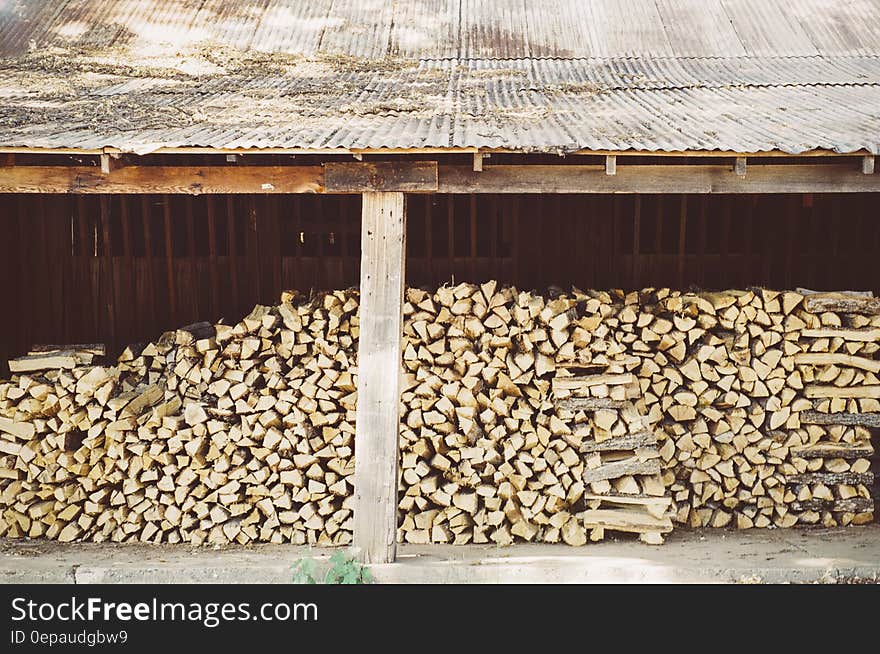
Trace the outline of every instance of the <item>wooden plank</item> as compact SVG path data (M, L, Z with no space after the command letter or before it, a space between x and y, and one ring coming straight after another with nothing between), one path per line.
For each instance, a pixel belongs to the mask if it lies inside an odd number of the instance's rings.
M324 166L326 192L356 193L361 192L436 192L438 188L438 167L436 162L412 161L397 162L355 163L329 163ZM467 167L472 174L476 174L471 167Z
M851 459L868 458L875 452L869 441L865 441L855 445L844 443L819 443L811 445L793 447L789 450L791 455L806 459L813 458L838 458Z
M68 307L73 297L70 286L71 280L69 268L71 228L63 195L45 198L42 218L45 224L46 238L44 245L47 257L48 278L50 294L45 298L51 303L51 311L52 331L63 341L71 341L68 320Z
M510 217L512 230L512 250L511 255L514 262L515 272L515 284L522 285L525 278L523 274L523 268L526 263L522 257L521 236L522 230L521 226L522 206L518 198L513 198L512 206L506 205L511 208ZM504 201L500 197L499 201Z
M753 198L746 197L736 198L740 210L738 213L742 224L743 232L743 255L740 280L741 287L744 288L752 282L754 273L753 256L753 243L752 228L754 220L753 203Z
M115 292L116 282L114 274L114 268L112 246L112 237L110 228L111 212L111 197L102 195L99 199L102 234L102 252L98 261L101 268L102 274L99 297L103 300L102 304L106 311L104 322L98 325L99 329L106 330L99 333L108 335L111 342L115 344L117 331Z
M806 398L880 398L880 385L864 385L848 387L827 386L817 385L807 385L804 390Z
M575 390L592 387L598 385L625 385L634 384L637 380L634 375L627 373L620 374L608 374L562 377L554 377L552 381L553 390Z
M448 257L448 275L452 280L455 272L455 197L447 197L447 230L448 246L447 251Z
M685 260L687 215L688 199L687 195L682 195L679 218L678 245L677 283L678 288L684 288L684 270Z
M137 263L133 257L130 208L131 198L121 197L119 204L124 258L121 262L119 278L120 282L115 289L117 306L123 306L128 302L129 310L120 312L120 331L124 338L130 338L133 332L139 329L142 322L141 312L142 306L142 301L137 292L136 279L136 267Z
M153 332L159 320L157 316L155 259L152 230L152 209L149 196L141 196L141 213L144 242L145 261L147 268L146 278L147 288L147 310L144 314L150 317L149 331Z
M636 510L616 509L595 509L585 511L580 515L586 527L591 528L599 527L614 530L640 533L649 531L670 532L674 526L669 518L656 518L645 512Z
M656 496L634 495L630 496L620 495L603 495L584 493L583 499L589 501L600 501L606 503L622 505L651 506L669 506L672 498L663 496Z
M640 461L636 456L631 458L611 463L604 464L600 467L592 470L586 470L583 475L582 479L585 483L589 483L611 479L615 479L626 475L649 474L660 474L660 465L658 460L652 459L645 461Z
M23 278L19 256L20 246L16 210L17 202L5 202L0 205L0 228L3 232L5 238L0 242L0 270L7 281L6 298L6 310L8 314L15 316L20 315L21 297L24 293L20 283ZM20 320L4 320L0 328L0 378L6 378L9 371L6 366L6 360L16 353Z
M434 197L426 195L424 198L425 224L424 222L425 236L425 255L426 267L425 269L428 279L433 282L434 278L434 273L433 268L434 264L433 257L433 235L432 208Z
M53 320L46 320L46 313L40 310L42 301L51 302L51 285L49 281L48 262L46 256L45 221L45 197L37 198L35 202L21 196L18 203L20 235L27 244L22 246L28 250L29 256L22 258L26 271L22 278L27 280L27 289L22 296L26 308L25 315L29 316L28 325L29 334L23 345L39 340L46 340L50 336L43 331Z
M794 261L794 255L795 245L801 234L798 228L798 208L797 203L801 202L801 198L796 196L785 197L787 224L787 234L785 240L784 288L789 289L793 287Z
M469 166L439 166L439 193L675 193L698 194L719 193L724 194L747 193L813 193L880 192L880 175L863 176L857 168L833 164L815 165L789 165L768 164L750 166L748 175L743 178L736 176L728 166L647 165L618 167L616 176L605 175L604 166L504 165L486 165L481 173L474 173Z
M168 195L163 196L163 213L165 245L165 255L166 263L168 304L169 310L168 316L172 325L176 326L179 324L178 320L176 296L176 279L174 267L174 259L173 244L171 226L171 214L170 199Z
M358 346L358 400L356 413L354 543L365 563L390 563L395 559L397 525L397 489L398 443L400 428L400 390L403 317L403 293L405 281L406 224L405 197L402 193L368 193L363 196L362 214L360 334Z
M469 209L468 213L469 223L469 250L468 273L470 280L478 280L482 282L483 280L478 278L476 270L478 240L477 225L477 197L474 195L469 198Z
M491 279L503 279L505 277L500 269L498 250L497 246L500 240L501 230L503 227L503 219L499 220L499 215L504 215L500 205L501 199L497 196L493 196L489 199L490 213L490 230L489 253L490 266L488 276Z
M71 350L90 354L96 357L102 357L106 356L106 344L100 343L75 343L66 345L58 344L35 344L31 346L28 355L39 354L58 353Z
M84 351L66 350L58 352L30 355L9 360L9 368L11 372L18 373L47 370L72 369L80 365L91 364L94 358L92 354Z
M655 265L649 273L656 284L669 285L673 283L671 277L665 267L661 269L659 266L663 252L663 228L665 196L661 195L654 196L655 218L654 251L655 259Z
M195 226L194 201L192 196L184 197L185 209L186 245L186 258L183 266L186 291L181 293L182 297L187 299L180 303L186 321L196 320L201 314L198 275L197 239Z
M604 166L508 165L485 166L483 172L474 172L470 166L438 166L436 185L433 178L434 162L412 162L405 165L365 163L327 164L327 176L335 166L345 166L334 187L324 188L322 168L317 166L223 166L201 167L127 166L101 176L96 167L34 166L0 167L0 193L118 193L219 194L360 192L377 188L413 192L463 193L684 193L700 194L773 193L837 193L880 192L880 175L863 175L857 167L835 164L753 165L745 178L738 177L726 166L652 165L619 167L616 175L606 176ZM400 175L377 175L371 179L370 167L401 171Z
M32 422L19 421L4 417L0 417L0 431L4 432L25 440L30 440L35 435L35 426Z
M237 313L241 310L239 293L238 274L239 259L237 249L237 237L235 228L236 224L235 198L229 195L226 199L227 249L227 257L232 304L231 304L233 312ZM298 242L298 232L297 235L297 244Z
M128 166L114 170L103 176L97 167L35 166L12 167L0 167L0 193L134 193L185 194L196 195L210 193L314 193L323 191L321 166L206 166Z
M612 408L617 409L622 408L628 403L625 400L621 401L612 400L608 398L598 398L586 397L584 398L576 397L557 400L555 403L555 408L563 410L578 411L587 411Z
M804 329L801 333L803 337L818 338L831 338L840 337L847 341L868 342L876 342L880 341L880 329L875 328L853 329L825 328L817 328L815 329Z
M280 228L279 207L280 197L270 196L264 199L268 215L265 224L268 238L261 239L261 245L265 245L261 254L265 262L269 264L271 283L271 295L277 299L282 290L281 249L281 235ZM337 219L333 228L339 239L338 204L335 210ZM335 288L342 287L338 280L332 280L337 283L328 284L325 288Z
M708 231L707 219L708 205L708 197L704 195L700 197L699 204L699 225L697 255L697 282L703 287L707 287L706 272L706 258Z
M791 484L805 483L808 484L821 483L826 484L861 484L870 485L874 483L874 476L872 472L862 473L851 473L853 472L839 473L816 472L793 475L786 478L786 483Z
M761 226L759 240L761 256L760 283L764 285L774 286L771 276L773 265L776 261L777 252L774 243L778 229L778 222L776 218L779 213L778 205L780 198L776 197L765 198L761 197L756 205L758 221Z
M207 226L210 286L210 315L212 320L219 318L219 297L220 291L218 281L217 242L215 196L209 196L206 198L207 204Z
M244 281L247 293L244 310L249 311L257 303L262 303L262 287L260 274L259 238L262 225L257 212L256 198L252 195L247 198L243 198L247 212L246 217L244 251L246 262L246 275Z
M650 432L640 432L642 433L631 434L599 442L593 441L585 441L580 448L580 453L588 453L605 451L628 450L632 450L657 443L656 436Z
M641 198L637 196L634 200L633 223L632 262L631 263L631 288L640 288L640 270L639 261L641 246L640 242L641 230Z
M87 230L87 237L86 241L87 253L83 262L84 266L85 285L88 290L84 300L89 302L91 320L87 334L93 338L100 333L99 286L99 259L97 222L94 211L87 206L93 202L86 202L85 196L79 196L77 205L83 228Z
M826 267L824 282L832 288L844 288L840 283L840 274L841 266L839 257L841 236L844 231L842 228L842 212L841 208L842 202L831 202L831 220L829 225L831 234L830 255L825 257ZM828 247L826 242L826 252Z
M842 353L821 353L806 352L794 354L794 364L819 365L837 365L853 367L869 371L875 373L880 372L880 361L849 355Z
M873 499L861 497L855 497L853 498L832 500L832 501L817 499L813 499L805 501L798 501L792 502L789 506L790 510L795 511L808 511L806 510L821 511L850 512L854 513L873 512L874 508L874 503Z
M858 297L841 293L818 293L805 297L804 307L808 312L815 313L831 312L844 313L855 313L867 315L880 315L880 298L868 297Z
M735 276L729 268L729 255L731 224L731 218L733 210L734 199L721 200L721 215L722 219L721 226L720 253L720 274L717 281L722 285L734 285Z
M875 428L880 428L880 413L863 413L859 414L849 413L824 413L811 410L800 412L799 417L802 424L836 425L861 426Z

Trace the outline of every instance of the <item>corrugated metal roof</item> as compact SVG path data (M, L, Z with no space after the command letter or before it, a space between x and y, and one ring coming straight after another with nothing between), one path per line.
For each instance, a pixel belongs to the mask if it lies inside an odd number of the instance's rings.
M163 147L346 149L504 148L523 151L628 150L659 151L705 150L802 152L819 148L844 152L880 150L880 0L394 0L56 0L0 0L0 147L113 148L144 153Z

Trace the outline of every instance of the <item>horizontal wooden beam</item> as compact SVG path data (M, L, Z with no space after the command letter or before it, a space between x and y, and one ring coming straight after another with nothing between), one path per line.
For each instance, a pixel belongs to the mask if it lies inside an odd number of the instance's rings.
M880 175L864 175L858 166L830 164L752 165L744 178L736 175L729 165L617 165L616 175L607 175L605 165L486 165L481 172L474 172L471 166L437 166L435 162L351 163L317 166L126 166L103 173L96 166L0 166L0 193L119 193L142 194L352 193L383 191L418 193L590 193L603 194L626 193L684 193L691 194L880 192Z
M102 173L100 168L84 166L71 167L61 166L15 166L0 168L0 193L17 193L134 194L206 194L323 193L323 172L320 166L203 166L199 167L181 166L126 166Z
M681 193L691 194L880 192L880 176L863 175L859 166L834 164L750 165L746 177L738 176L729 165L624 165L618 160L615 175L607 175L605 166L558 165L512 165L484 166L482 173L475 173L468 167L440 166L439 193L445 193Z
M324 185L327 193L396 192L436 192L438 188L438 167L436 162L428 161L401 161L397 162L332 163L324 164L325 174Z

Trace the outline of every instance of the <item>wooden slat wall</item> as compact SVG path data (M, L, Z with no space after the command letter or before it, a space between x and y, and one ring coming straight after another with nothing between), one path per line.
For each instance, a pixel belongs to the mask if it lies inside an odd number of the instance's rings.
M162 331L199 320L238 319L258 303L271 304L286 287L302 290L351 287L359 282L360 196L7 196L0 205L0 271L5 276L5 320L0 321L0 364L40 342L106 342L112 351L129 343L157 337ZM407 283L425 285L493 279L523 287L631 288L660 285L710 288L758 286L880 290L880 197L869 194L833 196L543 196L537 195L415 196L409 201Z

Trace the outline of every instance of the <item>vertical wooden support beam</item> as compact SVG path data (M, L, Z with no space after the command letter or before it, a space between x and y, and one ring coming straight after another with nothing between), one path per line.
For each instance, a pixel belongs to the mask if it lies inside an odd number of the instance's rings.
M358 399L356 412L354 542L364 563L387 563L395 561L398 498L397 491L398 447L400 416L401 347L402 337L406 222L404 193L363 193L362 216L360 291L360 332L358 350Z
M747 157L737 157L735 161L734 167L734 171L737 176L744 177L747 175Z
M612 176L616 175L617 167L617 159L616 155L607 155L605 158L605 169L606 175Z
M875 168L875 157L872 155L867 155L862 158L862 172L867 175L874 174Z
M473 170L476 172L481 172L483 169L483 153L475 152L473 156Z

